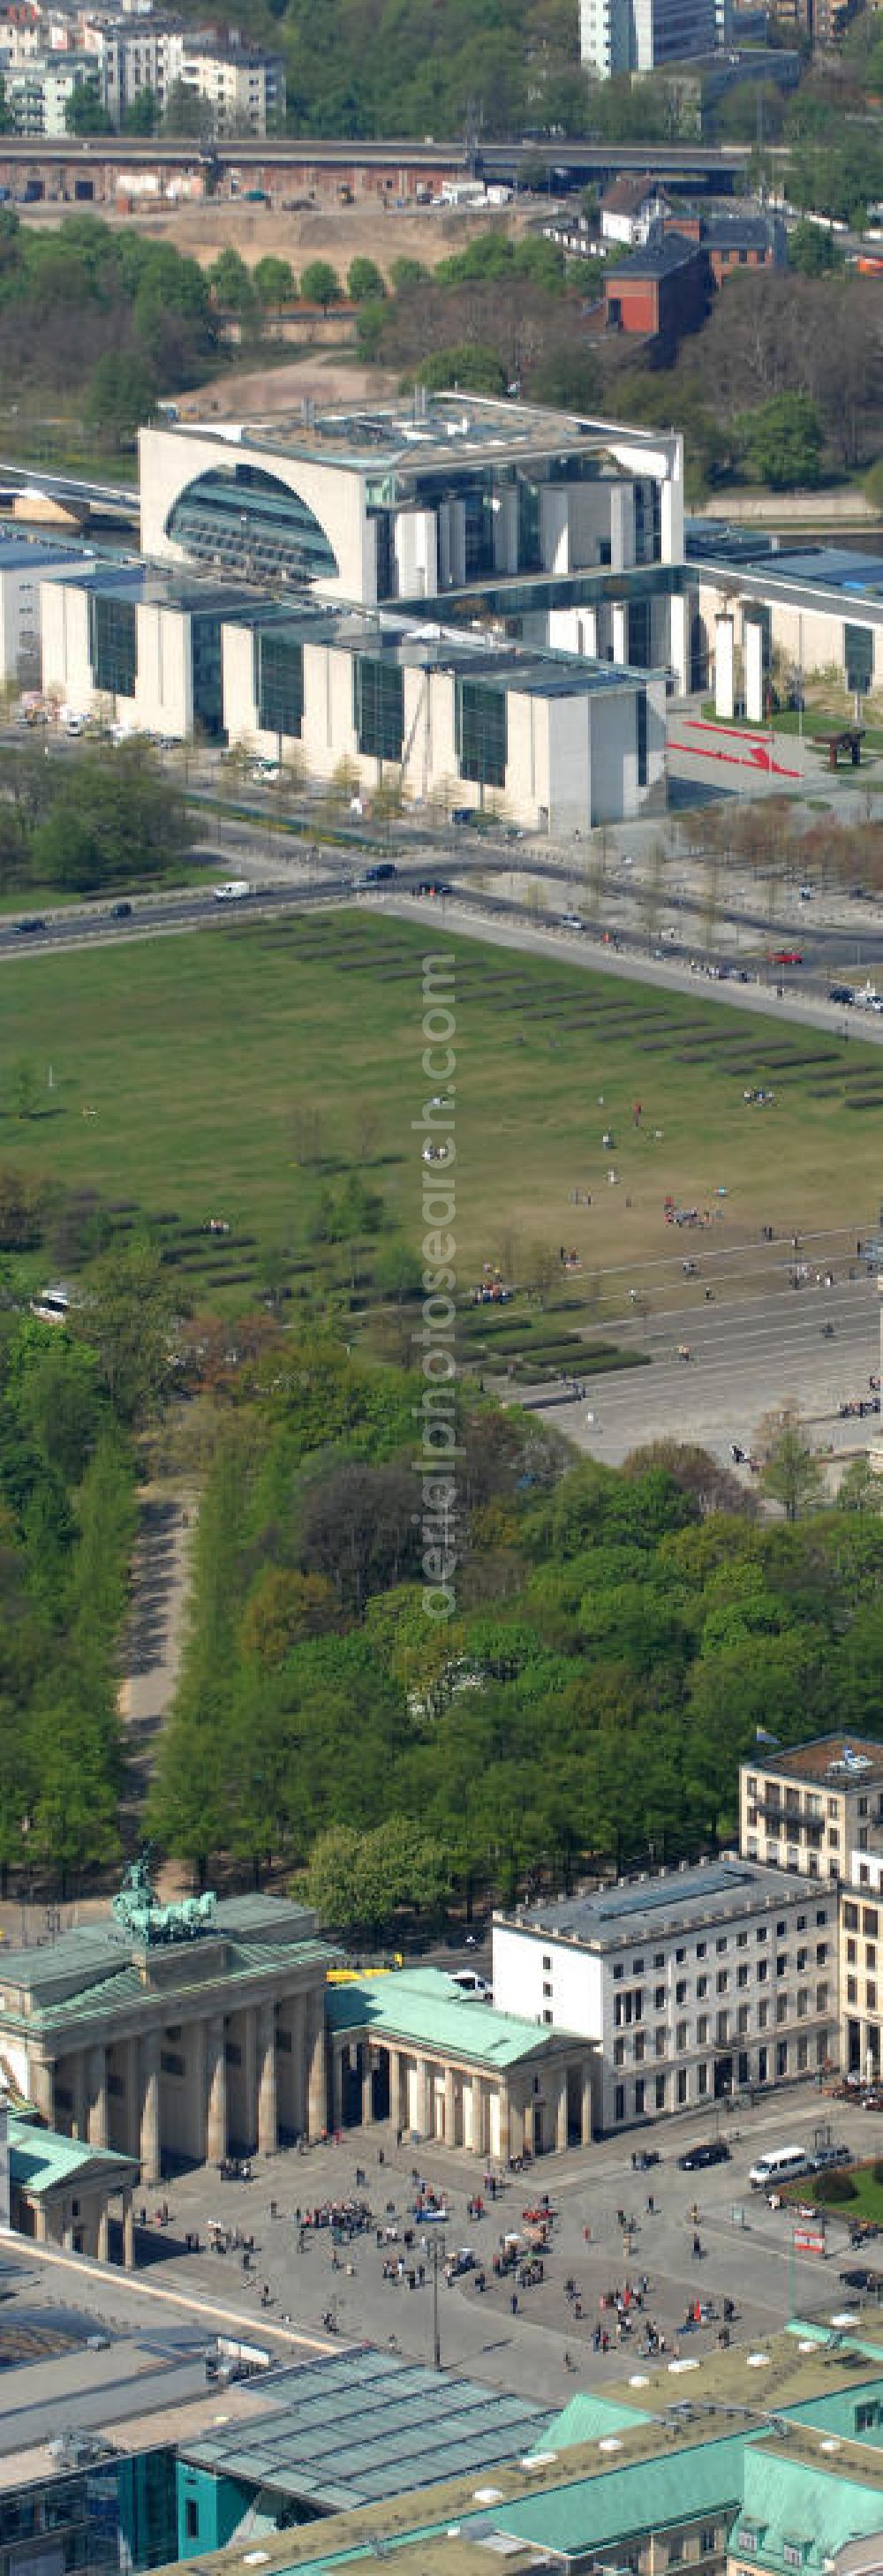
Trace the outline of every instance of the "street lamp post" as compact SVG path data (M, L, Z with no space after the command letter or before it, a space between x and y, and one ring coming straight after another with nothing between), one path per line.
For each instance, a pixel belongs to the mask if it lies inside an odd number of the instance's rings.
M434 2235L432 2243L433 2287L433 2366L436 2371L441 2371L441 2355L438 2298L438 2283L439 2261L445 2258L445 2239Z

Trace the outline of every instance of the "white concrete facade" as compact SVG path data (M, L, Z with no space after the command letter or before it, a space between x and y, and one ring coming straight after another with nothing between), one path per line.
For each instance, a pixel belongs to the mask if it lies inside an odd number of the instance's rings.
M238 463L272 476L273 480L302 499L323 530L335 556L338 572L317 584L323 595L372 604L377 598L376 529L367 512L364 479L356 473L344 470L331 458L297 456L250 443L247 426L232 425L225 432L150 428L140 432L141 545L145 554L155 561L185 565L192 561L184 545L169 535L167 523L175 503L200 477L234 472ZM219 560L216 569L221 572L229 568Z
M511 671L505 676L507 756L504 784L491 792L512 820L567 836L599 823L637 815L649 800L664 793L665 678L625 671L593 689L591 673L575 666L572 693L521 691ZM353 708L352 652L327 642L303 645L303 717L300 735L291 738L261 729L255 693L255 660L252 631L239 623L225 626L222 635L225 728L229 737L268 759L300 753L310 774L329 778L344 758L351 763L365 789L378 784L378 760L360 753ZM455 802L477 806L483 801L480 785L463 776L457 752L454 673L411 666L404 669L404 731L401 776L405 794L422 801L442 797L455 786ZM493 654L476 653L475 679L494 686ZM646 750L640 757L638 700L646 706Z
M535 2018L547 2028L577 2032L595 2043L599 2053L597 2124L605 2132L718 2100L742 2086L771 2084L824 2068L837 2052L837 1896L833 1889L808 1889L784 1876L734 1861L624 1884L583 1900L567 1900L493 1922L493 1976L495 2004Z
M738 577L712 574L710 568L697 568L700 615L712 649L716 623L723 614L732 620L736 649L745 650L749 630L762 608L768 623L770 648L807 679L815 673L836 671L848 686L847 627L864 629L869 640L873 690L883 689L883 618L879 601L866 600L858 594L823 594L808 583L799 595L788 595L777 586L774 556L767 566L754 566L751 588L740 589Z
M50 584L76 565L79 556L65 544L56 553L51 544L34 541L0 539L0 686L33 688L39 685L41 664L41 590L43 583Z
M176 424L144 429L140 438L141 536L145 554L157 562L201 564L215 572L267 577L259 557L244 561L242 527L249 517L249 479L256 474L303 503L333 553L334 564L306 577L320 594L371 606L384 597L418 601L496 573L543 570L558 574L608 566L615 571L643 562L679 563L683 557L683 445L679 437L638 433L610 424L530 410L536 433L528 437L517 405L478 403L459 413L457 396L438 398L431 420L378 411L358 442L361 424L341 416L339 427L244 422L213 429ZM170 524L176 507L206 479L217 493L241 485L241 509L216 509L197 537ZM467 503L483 482L490 509L492 562L481 573L467 572ZM538 522L535 553L521 545L517 475L535 498ZM560 458L579 465L579 473L561 471Z
M420 630L426 652L405 621L360 622L352 639L309 610L302 622L302 715L296 733L261 725L257 670L259 637L274 631L244 611L221 622L221 728L227 739L260 757L301 760L310 776L327 780L346 760L369 792L385 773L399 777L405 797L477 806L492 801L524 826L569 836L600 823L630 818L665 795L665 674L592 667L575 661L570 686L559 660L474 644L454 630ZM135 686L131 696L99 689L93 664L90 583L74 577L44 585L42 600L42 688L79 715L109 715L121 728L187 740L195 730L193 633L199 622L199 584L185 600L145 597L135 603ZM401 651L403 720L400 754L384 763L360 747L353 675L357 656L382 660L392 647ZM465 772L457 744L457 679L472 681L505 697L505 774L484 785Z

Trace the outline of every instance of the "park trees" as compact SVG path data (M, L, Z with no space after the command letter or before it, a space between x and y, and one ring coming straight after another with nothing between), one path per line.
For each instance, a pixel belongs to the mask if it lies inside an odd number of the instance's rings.
M761 1480L764 1491L782 1506L787 1521L794 1522L818 1499L821 1486L821 1467L798 1408L793 1403L785 1402L764 1415L756 1433L754 1446L761 1463Z
M337 273L329 262L323 259L315 259L307 263L301 274L300 289L301 298L306 304L319 304L324 315L334 303L342 301L342 289Z
M806 393L787 392L774 397L754 411L737 417L735 428L751 477L775 490L811 486L820 480L823 442L823 431L816 406Z
M52 775L45 777L42 808L28 833L29 869L36 881L85 892L119 881L134 883L164 871L186 845L188 836L184 802L146 742L135 738L116 747L85 745L74 762L52 765Z
M84 1299L72 1318L72 1330L95 1354L100 1385L105 1388L116 1418L128 1425L144 1424L161 1407L169 1386L173 1362L172 1299L158 1256L145 1238L110 1247L96 1259L86 1274Z
M243 318L251 315L255 305L255 290L251 272L235 247L226 245L218 255L209 271L209 282L218 305L222 311L231 312Z
M383 300L386 290L383 275L374 260L362 254L351 262L347 275L347 294L352 302L361 303Z
M282 307L293 300L296 293L296 282L290 263L279 255L266 254L255 263L252 275L252 283L260 304L266 309L280 312Z
M400 1818L392 1818L365 1834L343 1825L330 1828L314 1845L305 1879L296 1883L325 1924L343 1933L363 1932L375 1938L390 1928L401 1908L420 1915L436 1911L449 1886L449 1866L441 1845L426 1833L416 1832Z
M72 136L91 136L106 135L112 131L112 121L102 99L98 76L90 76L77 83L65 102L65 131Z

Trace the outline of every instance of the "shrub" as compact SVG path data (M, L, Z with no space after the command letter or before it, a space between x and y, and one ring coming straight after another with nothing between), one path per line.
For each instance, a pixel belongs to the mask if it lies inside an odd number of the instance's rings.
M842 2205L856 2199L856 2185L852 2173L834 2170L823 2173L816 2178L814 2185L814 2196L818 2202L827 2205Z

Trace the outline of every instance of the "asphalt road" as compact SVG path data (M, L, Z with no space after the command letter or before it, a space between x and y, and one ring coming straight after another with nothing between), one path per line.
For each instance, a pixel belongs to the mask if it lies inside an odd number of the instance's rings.
M838 1405L854 1397L869 1397L869 1376L880 1372L880 1298L876 1283L862 1270L852 1282L842 1277L831 1290L816 1285L813 1263L811 1281L796 1292L779 1285L738 1297L706 1304L701 1284L686 1303L643 1321L632 1313L604 1326L604 1335L648 1353L653 1367L581 1379L586 1394L577 1402L537 1405L579 1446L612 1466L647 1440L669 1437L700 1444L729 1466L732 1443L750 1452L760 1418L770 1406L793 1398L809 1425L814 1447L844 1461L864 1451L880 1425L873 1417L839 1419ZM677 1356L682 1343L691 1350L689 1363ZM824 1335L825 1324L833 1325L833 1339Z

